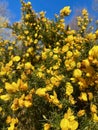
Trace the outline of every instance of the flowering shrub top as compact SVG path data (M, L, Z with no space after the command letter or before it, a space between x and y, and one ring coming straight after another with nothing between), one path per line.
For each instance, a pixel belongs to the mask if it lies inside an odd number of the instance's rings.
M79 29L77 31L67 27L65 23L64 16L69 15L71 11L69 6L65 7L61 10L59 15L55 15L55 20L50 20L45 17L45 13L43 11L37 14L33 10L30 2L26 3L22 0L22 17L20 22L15 23L11 26L8 26L12 29L13 33L14 40L8 40L0 39L0 113L1 117L0 122L0 129L17 130L36 130L76 130L85 130L89 129L91 130L95 129L97 130L98 126L98 71L97 73L98 67L98 29L94 32L88 32L89 28L90 19L89 19L87 10L82 10L82 15L77 18L78 20Z

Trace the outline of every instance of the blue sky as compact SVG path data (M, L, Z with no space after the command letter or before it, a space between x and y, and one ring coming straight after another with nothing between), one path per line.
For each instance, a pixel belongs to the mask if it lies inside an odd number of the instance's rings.
M68 23L72 18L73 18L76 13L76 11L82 9L82 8L86 8L89 12L92 17L94 17L98 18L98 12L94 11L92 8L92 7L94 0L29 0L32 3L32 6L35 11L38 12L42 11L46 11L46 17L50 18L51 20L54 16L54 14L59 14L60 9L61 9L65 6L70 6L70 7L72 11L69 17L66 19ZM21 17L21 12L20 8L21 8L20 0L6 0L8 3L8 7L11 13L14 17L10 20L12 21L10 22L19 21ZM28 0L24 0L27 2Z

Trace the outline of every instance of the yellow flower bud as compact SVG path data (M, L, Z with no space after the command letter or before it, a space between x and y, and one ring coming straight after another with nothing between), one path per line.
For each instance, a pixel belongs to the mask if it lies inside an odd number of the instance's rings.
M97 113L97 106L93 104L91 104L90 107L91 112L96 113Z
M79 69L75 69L73 73L73 76L76 78L80 78L82 75L82 71Z
M66 16L70 14L71 10L70 11L70 6L68 6L64 7L64 8L60 10L60 16Z

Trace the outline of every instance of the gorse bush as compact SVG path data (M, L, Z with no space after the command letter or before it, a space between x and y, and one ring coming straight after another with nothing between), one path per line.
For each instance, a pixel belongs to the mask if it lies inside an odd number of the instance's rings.
M94 32L90 29L90 25L91 19L89 19L89 15L86 9L83 9L81 16L77 17L78 30L73 30L65 24L65 17L69 15L71 11L69 6L65 7L60 10L60 15L55 15L54 20L50 20L45 16L45 12L35 13L32 7L30 2L26 3L23 1L21 1L22 9L22 17L20 22L17 22L12 25L11 26L7 24L6 28L12 29L13 39L5 40L1 37L0 40L0 129L3 130L98 130L98 29Z

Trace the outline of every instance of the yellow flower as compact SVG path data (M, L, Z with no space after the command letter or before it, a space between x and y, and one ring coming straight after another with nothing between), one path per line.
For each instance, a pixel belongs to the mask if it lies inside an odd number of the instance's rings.
M51 126L49 123L45 123L44 126L44 130L49 130Z
M23 91L25 91L29 88L28 87L27 81L25 84L21 79L17 79L19 80L17 81L19 85L19 89Z
M47 56L46 52L42 52L42 60L44 60L48 57Z
M67 82L66 85L66 93L69 97L73 92L73 87L70 82Z
M30 6L31 6L31 2L27 2L27 5Z
M82 11L82 15L88 15L88 13L86 9L83 9Z
M78 122L74 120L72 121L70 121L69 126L69 130L76 130L78 127Z
M24 101L21 97L18 101L19 105L19 107L23 107L24 105Z
M72 70L76 65L76 62L72 59L68 59L70 60L65 60L65 62L64 63L67 70L68 71Z
M4 94L6 95L1 95L0 98L1 99L5 101L11 100L9 99L11 98L10 94Z
M67 119L63 118L60 123L61 130L68 130L69 128L69 121Z
M5 89L6 89L8 93L13 93L19 90L19 87L17 83L14 82L13 81L11 85L10 83L6 82L5 85Z
M66 55L68 59L69 58L72 57L73 53L71 51L67 51Z
M50 95L50 102L51 102L57 106L59 106L57 107L61 109L62 108L62 104L60 102L57 97L57 95L55 91L53 91L53 95Z
M98 122L98 117L96 113L93 113L92 116L94 122Z
M89 52L89 56L94 58L98 58L98 46L96 45L94 45Z
M12 124L11 122L10 127L8 127L8 130L15 130L15 127L13 123Z
M66 39L65 37L65 41L69 43L71 43L74 39L73 35L68 35Z
M72 130L76 130L78 127L78 123L75 119L75 115L74 117L73 113L69 107L66 114L65 112L64 118L61 120L60 124L61 130L70 130L68 129Z
M13 61L18 62L20 60L20 56L15 56L14 58L13 56Z
M91 104L90 107L91 112L96 113L97 113L97 106L93 104Z
M85 92L81 92L81 94L79 98L80 100L87 101L88 99L87 98L87 94Z
M53 85L51 83L47 85L46 84L46 89L47 91L51 91L53 89Z
M30 100L25 100L24 102L24 106L27 108L32 106L32 102L28 101Z
M80 117L84 115L85 114L85 110L79 110L77 114L78 117Z
M45 77L44 76L44 73L40 71L38 73L37 71L37 76L41 78Z
M70 6L68 6L64 7L61 11L60 9L60 16L66 16L70 14L71 10L70 11Z
M82 61L82 65L86 66L84 67L89 67L90 65L90 63L88 59L86 59Z
M36 94L40 96L45 96L46 94L46 90L48 89L44 88L39 88L36 90Z
M74 98L71 94L69 97L70 104L74 105L76 102L74 99Z
M54 60L57 60L58 59L58 55L56 54L54 54L53 57Z
M11 123L12 119L11 116L7 116L6 122L7 124Z
M11 104L11 108L14 112L15 111L19 109L19 99L17 98L15 98L12 105Z
M26 21L27 20L30 18L30 14L26 14L25 17Z
M73 76L76 78L80 78L82 75L82 71L79 69L75 69L73 73Z
M37 44L38 42L38 40L36 38L34 41L34 44Z
M55 53L59 53L60 51L58 47L57 47L53 49L54 54Z
M93 99L93 93L89 92L88 93L88 97L90 101Z
M25 69L34 69L34 68L30 62L26 62L28 63L25 63Z
M64 53L68 51L69 50L69 46L68 45L64 45L62 48L62 52Z
M45 13L46 12L42 11L39 13L41 17L44 17L45 15Z
M18 119L16 118L12 118L11 120L10 127L8 127L8 130L15 130L16 129L15 125L18 124Z

